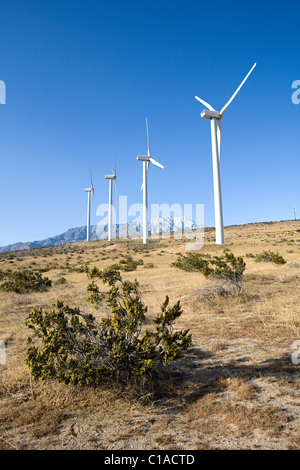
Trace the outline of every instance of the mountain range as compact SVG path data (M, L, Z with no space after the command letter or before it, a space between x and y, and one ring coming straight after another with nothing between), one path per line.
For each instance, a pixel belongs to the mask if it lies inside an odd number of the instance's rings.
M82 226L80 227L70 228L64 233L38 241L28 242L20 242L5 246L0 248L0 252L6 252L53 246L61 245L79 242L86 241L86 226ZM152 219L149 223L149 234L154 234L179 231L186 230L190 230L200 228L200 225L195 223L191 220L184 217L176 217L166 216ZM142 237L142 225L137 222L130 222L126 224L118 224L114 226L113 237L122 238ZM92 225L90 228L90 240L96 240L107 239L107 225Z

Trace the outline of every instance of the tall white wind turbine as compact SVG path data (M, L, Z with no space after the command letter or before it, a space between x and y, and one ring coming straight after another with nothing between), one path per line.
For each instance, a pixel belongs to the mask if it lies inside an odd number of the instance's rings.
M142 185L143 195L143 243L146 244L148 243L148 204L147 183L147 173L149 168L150 162L163 169L165 167L152 158L150 150L150 142L149 138L148 121L146 117L147 140L148 146L148 153L146 156L138 155L136 159L143 162L143 181Z
M112 195L113 197L112 190L112 181L114 181L116 204L117 206L117 200L116 179L117 178L116 171L116 154L115 157L115 162L114 171L112 175L105 175L105 179L109 179L109 204L108 225L108 241L112 241Z
M234 99L253 71L257 64L255 63L251 69L230 99L222 109L220 112L216 111L212 106L197 96L194 97L207 108L201 113L201 117L211 121L211 133L212 149L213 171L214 191L215 213L216 245L224 245L224 232L223 217L222 200L221 189L220 166L221 134L221 127L222 119L226 110Z
M84 191L88 193L87 213L87 241L91 240L90 239L90 218L91 200L91 192L94 196L94 190L92 178L92 171L91 174L91 187L89 188L85 188Z

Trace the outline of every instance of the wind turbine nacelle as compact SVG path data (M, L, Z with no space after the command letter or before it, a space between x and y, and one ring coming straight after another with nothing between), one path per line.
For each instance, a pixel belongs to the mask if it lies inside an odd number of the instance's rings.
M105 175L105 179L114 179L114 176L112 175Z
M141 161L145 161L148 162L149 160L149 156L137 156L137 160Z
M87 192L91 192L91 189L89 188L85 188L84 191Z
M210 110L205 110L201 113L201 117L206 119L210 119L214 118L217 119L221 119L222 117L219 112Z

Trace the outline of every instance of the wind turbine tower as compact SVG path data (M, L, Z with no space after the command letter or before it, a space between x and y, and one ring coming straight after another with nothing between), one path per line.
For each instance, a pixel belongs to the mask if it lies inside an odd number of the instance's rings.
M221 135L221 129L222 119L226 110L238 93L256 66L256 62L247 75L229 100L219 113L212 106L197 96L194 97L207 108L201 114L202 118L210 120L211 126L212 157L213 163L214 200L215 206L215 219L216 241L217 245L224 245L224 231L223 216L222 199L221 188L220 165Z
M91 192L94 196L94 191L92 177L92 172L91 175L91 187L89 188L85 188L84 191L88 193L87 213L87 241L91 240L90 239L90 218L91 200Z
M152 163L160 168L164 169L164 166L159 163L151 157L150 145L148 125L148 121L146 117L147 140L148 146L148 153L145 157L145 155L138 155L136 159L143 162L143 181L142 185L143 195L143 243L148 245L148 203L147 180L147 175L150 163Z
M117 200L116 179L117 178L116 171L116 154L115 156L115 162L114 171L112 175L105 175L105 179L109 179L109 204L108 225L108 241L111 241L112 239L112 195L113 197L112 190L112 181L114 181L116 204L117 206Z
M294 219L297 220L296 211L296 206L294 206Z

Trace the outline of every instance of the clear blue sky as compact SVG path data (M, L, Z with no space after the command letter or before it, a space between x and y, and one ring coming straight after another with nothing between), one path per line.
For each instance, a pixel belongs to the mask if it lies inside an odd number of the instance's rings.
M86 224L86 194L83 190L89 183L89 168L92 166L96 196L92 212L92 223L97 223L96 205L107 202L108 185L103 175L112 172L115 150L118 158L118 195L128 195L128 204L141 202L142 164L136 161L136 155L147 151L145 117L149 120L152 156L165 165L165 171L153 166L149 170L149 203L205 204L205 225L214 226L214 210L210 130L209 122L199 117L203 107L194 99L196 94L220 110L254 63L258 66L226 113L223 122L221 161L222 187L225 225L274 220L291 219L295 203L300 216L299 176L300 172L300 106L292 103L292 82L300 79L300 1L253 1L249 2L188 0L98 1L54 0L48 1L0 0L0 79L6 82L6 105L0 105L0 198L0 246L20 241L39 240L63 232L69 228Z

